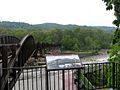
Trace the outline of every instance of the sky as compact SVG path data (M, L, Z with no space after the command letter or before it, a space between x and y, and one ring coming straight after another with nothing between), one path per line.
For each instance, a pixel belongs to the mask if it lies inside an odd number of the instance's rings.
M86 25L89 26L113 26L112 22L115 18L114 13L113 11L106 11L106 7L104 2L101 0L0 0L0 21L10 21L21 22L25 22L31 24L51 23L66 24Z

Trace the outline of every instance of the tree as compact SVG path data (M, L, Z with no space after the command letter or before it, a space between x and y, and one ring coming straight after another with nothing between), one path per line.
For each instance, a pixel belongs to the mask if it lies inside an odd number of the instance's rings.
M112 61L116 61L120 62L120 58L115 58L118 57L120 53L119 54L120 50L120 28L119 30L120 22L120 0L103 0L106 4L107 8L106 6L106 10L109 10L114 9L115 17L116 15L116 20L113 21L113 25L114 23L117 27L116 31L115 31L113 40L112 44L113 44L112 48L110 52L110 59L108 60Z
M107 8L105 9L109 10L114 9L115 17L116 15L116 20L113 21L113 25L114 23L117 27L117 28L114 34L114 38L112 43L112 45L113 43L112 48L110 52L110 56L109 61L115 62L119 62L120 64L120 28L119 30L120 22L120 0L103 0L106 4ZM116 83L118 84L118 86L117 88L119 89L120 87L120 65L118 65L116 73L117 72L118 73L117 78L118 76L117 81ZM110 77L109 75L108 79L108 83L112 83L113 82L109 79ZM112 72L110 68L110 72L108 73Z

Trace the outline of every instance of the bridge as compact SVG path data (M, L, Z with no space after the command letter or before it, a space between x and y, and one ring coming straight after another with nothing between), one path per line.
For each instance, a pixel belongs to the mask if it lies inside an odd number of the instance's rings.
M24 78L24 75L26 71L26 64L30 59L35 60L39 58L40 57L45 58L45 53L47 53L46 50L49 51L52 49L59 48L60 46L60 44L56 44L40 43L35 41L33 36L29 34L28 33L21 41L20 39L13 36L0 36L0 90L14 90L12 89L16 86L16 82L18 84L18 80L22 79L21 78L21 74L23 74L23 80ZM85 84L84 88L93 89L97 88L95 87L94 87L91 82L89 82L85 75L87 71L87 73L96 73L97 70L100 77L101 76L100 74L101 70L102 72L103 77L105 72L107 74L104 69L105 66L107 65L106 69L117 64L114 63L112 64L107 62L107 63L88 64L84 65L83 66L83 67L78 68L61 69L51 70L47 70L46 67L28 67L27 69L27 74L25 75L28 75L29 69L32 69L32 71L30 70L31 74L32 73L32 77L34 76L33 74L35 70L36 75L35 76L36 78L38 77L37 75L39 68L40 70L40 77L41 77L40 81L41 86L40 89L36 86L35 85L36 89L35 90L57 90L56 88L56 87L60 90L78 90L83 86L80 86L81 81L79 80L82 80L82 83ZM74 75L75 72L80 73L76 76L77 78L77 80L76 87L73 83L75 83L73 79ZM67 89L66 89L65 85L66 79L67 78L69 78L71 77L72 82L71 86L69 83L69 79L66 80L68 80L67 84ZM116 85L115 81L118 78L114 77L112 78L112 82L114 83L110 84L110 87ZM18 86L19 90L28 90L26 89L20 89L20 85L18 85ZM34 86L33 86L34 84L32 84L32 89L28 89L29 90L33 90ZM23 87L25 87L24 82L24 80L23 81ZM112 73L112 77L116 74ZM58 79L62 77L62 81ZM36 80L36 85L39 81ZM114 73L115 72L115 68L113 68ZM55 79L56 77L57 79L58 80L56 82ZM97 87L99 86L100 89L101 87L99 84ZM97 66L99 68L93 68ZM44 77L44 80L42 80L42 77ZM50 78L52 77L52 79L50 82ZM104 77L101 78L103 78L102 81L104 81ZM42 83L44 82L44 84L42 87ZM57 86L54 84L57 82ZM62 82L62 85L60 84L58 84ZM101 85L101 80L99 80L100 82ZM72 73L72 77L71 75L70 73ZM86 69L85 67L87 66L87 68ZM82 68L84 67L85 68L85 69ZM67 74L67 76L66 78L66 74ZM29 79L27 82L28 83ZM95 80L94 83L96 82ZM59 88L63 87L60 89ZM55 76L57 75L57 77ZM33 81L31 82L33 83ZM28 87L29 88L29 84ZM75 88L73 87L75 86ZM17 88L16 90L18 90ZM67 70L67 73L66 72ZM57 74L56 73L57 71ZM105 88L105 85L104 86ZM51 88L52 86L52 89Z

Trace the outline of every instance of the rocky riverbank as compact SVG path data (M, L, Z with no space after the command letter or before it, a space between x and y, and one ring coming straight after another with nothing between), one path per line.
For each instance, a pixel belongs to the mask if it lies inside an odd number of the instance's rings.
M80 59L82 63L90 63L103 62L107 62L109 57L109 55L107 54L100 54L98 55L91 56L80 58Z

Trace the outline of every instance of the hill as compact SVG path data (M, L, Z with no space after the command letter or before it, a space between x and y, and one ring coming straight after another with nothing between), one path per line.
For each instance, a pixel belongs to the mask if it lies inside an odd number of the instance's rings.
M0 28L5 28L14 29L18 28L29 29L48 29L46 30L52 29L56 29L69 30L73 30L77 28L89 29L90 28L96 28L100 30L111 31L115 30L115 27L101 26L85 26L73 25L71 24L65 25L53 23L48 23L38 24L34 24L34 25L22 22L15 22L3 21L1 22L0 23Z

